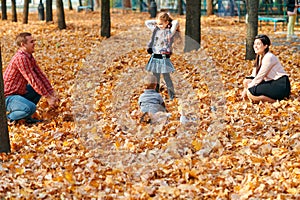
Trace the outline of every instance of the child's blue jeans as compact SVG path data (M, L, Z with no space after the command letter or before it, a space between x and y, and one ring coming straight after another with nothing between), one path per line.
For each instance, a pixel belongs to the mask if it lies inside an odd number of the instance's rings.
M27 85L26 90L27 88L27 93L23 95L11 95L7 97L6 97L5 101L6 105L6 109L8 113L7 118L8 116L8 119L13 121L22 119L27 118L28 118L33 114L35 113L36 109L36 105L39 101L41 97L30 85Z

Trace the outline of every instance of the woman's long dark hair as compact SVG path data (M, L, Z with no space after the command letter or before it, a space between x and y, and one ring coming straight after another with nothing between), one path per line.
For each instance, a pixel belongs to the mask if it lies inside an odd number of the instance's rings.
M261 58L260 58L260 54L259 56L257 53L255 62L254 66L256 69L256 73L257 75L261 67L261 64L260 59L261 59L262 60L264 56L268 51L269 53L269 47L271 44L271 42L268 36L263 34L260 35L257 35L255 38L255 40L258 39L262 42L264 46L267 45L267 48L266 48L264 53Z

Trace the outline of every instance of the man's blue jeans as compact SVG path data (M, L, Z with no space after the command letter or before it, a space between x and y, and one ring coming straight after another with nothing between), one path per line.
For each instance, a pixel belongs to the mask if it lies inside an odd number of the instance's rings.
M22 119L27 118L28 118L33 114L35 113L36 109L36 105L39 101L41 97L30 85L27 85L26 90L27 88L27 93L23 95L11 95L7 97L6 97L5 101L6 105L6 109L9 114L7 115L8 119L13 121Z

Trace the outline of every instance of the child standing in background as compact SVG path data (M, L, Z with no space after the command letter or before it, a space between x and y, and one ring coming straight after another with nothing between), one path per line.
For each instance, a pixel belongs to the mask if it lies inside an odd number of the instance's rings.
M175 32L179 30L179 26L178 21L171 18L168 13L163 12L158 15L157 20L147 20L145 23L148 28L153 32L149 47L151 50L151 52L147 51L152 54L150 59L146 67L146 70L153 73L153 75L157 78L157 82L156 91L159 92L160 79L160 75L163 74L164 79L166 83L169 97L172 101L174 99L175 95L174 87L171 78L170 73L176 71L170 59L172 52L172 46L174 39Z

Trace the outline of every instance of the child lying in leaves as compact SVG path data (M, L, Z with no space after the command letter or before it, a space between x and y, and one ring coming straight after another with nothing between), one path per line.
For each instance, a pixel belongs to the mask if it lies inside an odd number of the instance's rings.
M150 74L145 77L144 82L145 88L144 93L141 94L138 101L139 106L143 114L140 120L140 122L152 123L151 122L151 116L159 112L166 112L165 104L163 99L160 93L156 92L155 87L156 89L157 84L157 80L155 76Z

